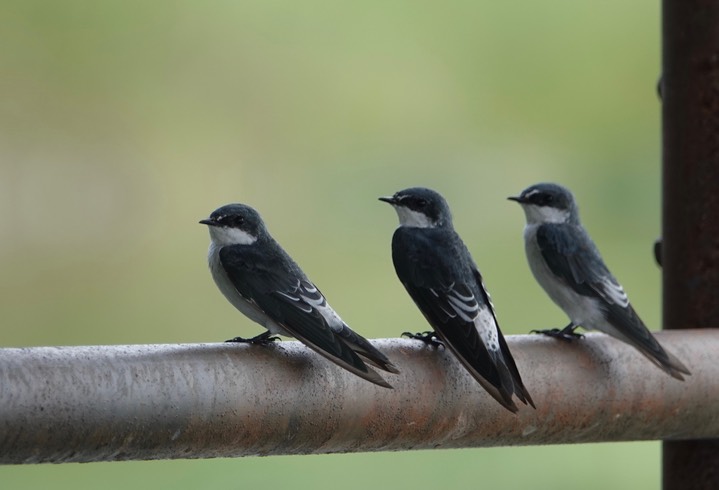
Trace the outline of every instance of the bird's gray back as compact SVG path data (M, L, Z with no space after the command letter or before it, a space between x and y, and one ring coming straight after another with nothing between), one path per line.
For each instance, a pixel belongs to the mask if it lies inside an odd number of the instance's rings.
M399 227L394 233L392 243L393 260L402 281L409 280L417 286L433 287L448 286L453 282L474 283L472 267L473 262L468 250L454 230L437 228L421 228ZM478 294L478 290L472 292Z

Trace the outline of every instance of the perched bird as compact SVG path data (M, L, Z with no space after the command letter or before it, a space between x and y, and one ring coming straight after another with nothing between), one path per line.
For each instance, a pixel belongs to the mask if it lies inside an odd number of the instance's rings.
M278 339L272 335L293 336L321 355L358 376L383 387L392 388L381 376L367 366L365 362L391 373L399 372L393 364L367 340L350 329L330 306L323 295L269 233L259 214L251 207L241 204L230 204L217 209L200 223L208 226L211 239L208 255L209 267L215 282L228 301L247 317L265 327L268 331L250 339L237 337L228 341L264 344Z
M519 203L525 212L527 224L524 229L525 250L530 268L535 278L553 301L570 317L570 323L563 329L542 330L537 332L566 340L583 337L574 330L579 327L601 331L634 346L651 361L670 375L680 380L691 373L675 356L665 350L650 332L632 307L624 290L605 265L593 241L580 223L578 211L572 193L567 189L554 183L540 183L527 188L519 196L507 198Z
M499 403L512 412L517 412L518 408L512 399L513 395L526 404L535 405L522 381L514 360L499 328L489 296L483 285L481 276L467 248L453 227L451 212L444 198L433 190L416 187L399 191L392 196L378 198L392 205L398 214L400 224L392 238L392 255L396 273L409 294L434 330L436 336L460 361L469 372ZM432 333L410 336L432 343Z

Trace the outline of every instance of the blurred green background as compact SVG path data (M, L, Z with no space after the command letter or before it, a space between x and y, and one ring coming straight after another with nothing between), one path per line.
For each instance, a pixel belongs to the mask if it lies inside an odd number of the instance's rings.
M536 181L552 180L570 186L579 200L584 221L646 322L656 330L660 320L660 275L650 252L660 227L659 104L654 90L659 73L659 5L652 0L595 2L399 1L73 1L5 1L0 4L0 275L1 346L209 342L262 331L235 311L217 291L206 268L207 231L196 222L226 202L243 201L259 209L274 235L320 286L349 325L369 337L394 337L404 330L425 329L424 321L394 275L389 243L398 219L393 211L375 198L412 185L427 185L444 193L453 209L456 225L482 269L504 332L515 335L537 327L564 326L565 318L536 285L526 265L521 237L525 217L517 205L504 199ZM648 489L659 486L660 443L636 443L197 461L142 462L0 468L1 488L282 488L327 488L340 482L345 490L407 485L417 489L444 487L599 489L614 487Z

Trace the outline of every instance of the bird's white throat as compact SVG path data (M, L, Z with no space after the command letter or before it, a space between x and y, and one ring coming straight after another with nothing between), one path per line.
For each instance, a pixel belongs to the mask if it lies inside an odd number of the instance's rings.
M394 205L393 206L397 213L400 221L400 226L423 228L431 228L437 225L426 215L420 212L415 211L403 206Z
M220 246L239 245L250 245L257 241L257 236L254 236L238 228L225 227L219 226L210 226L209 229L210 235L213 242Z
M522 207L526 216L526 220L528 224L559 223L565 223L571 218L571 212L567 209L562 209L546 206L539 206L532 204L523 204Z

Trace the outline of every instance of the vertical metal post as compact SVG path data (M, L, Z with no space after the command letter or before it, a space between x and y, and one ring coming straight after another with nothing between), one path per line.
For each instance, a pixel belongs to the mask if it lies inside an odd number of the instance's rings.
M719 328L719 0L662 0L662 58L663 72L661 88L663 103L662 117L663 145L663 328ZM719 439L663 442L663 490L719 489ZM691 358L686 361L691 370ZM685 383L693 382L690 376Z

